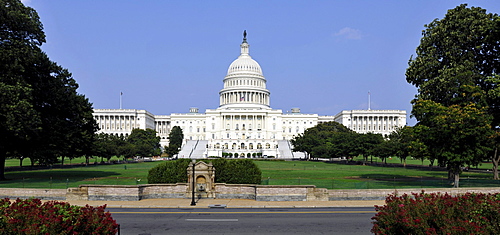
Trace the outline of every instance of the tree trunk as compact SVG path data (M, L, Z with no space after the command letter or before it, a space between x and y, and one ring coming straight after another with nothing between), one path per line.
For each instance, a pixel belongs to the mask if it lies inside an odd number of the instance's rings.
M0 180L6 180L5 175L5 167L6 153L4 149L2 147L0 150Z
M498 169L500 158L500 157L497 152L498 148L495 148L494 155L492 157L493 169L492 167L493 173L493 179L495 180L499 180L499 174Z
M460 168L460 166L456 167L449 168L448 172L449 174L449 179L452 180L453 180L453 186L454 188L458 188L459 186Z
M19 166L22 167L23 165L23 163L24 157L20 157L20 162Z
M458 172L457 172L455 173L454 174L454 188L459 188L459 178L460 176Z

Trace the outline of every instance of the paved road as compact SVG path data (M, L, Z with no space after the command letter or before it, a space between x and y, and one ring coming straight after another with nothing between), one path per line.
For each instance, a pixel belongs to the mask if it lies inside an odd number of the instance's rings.
M367 208L328 208L294 209L281 208L271 209L224 209L218 208L206 209L196 208L174 209L130 209L108 208L112 215L121 226L121 235L138 234L144 235L175 234L344 234L370 234L371 225L371 218L375 213L373 207Z

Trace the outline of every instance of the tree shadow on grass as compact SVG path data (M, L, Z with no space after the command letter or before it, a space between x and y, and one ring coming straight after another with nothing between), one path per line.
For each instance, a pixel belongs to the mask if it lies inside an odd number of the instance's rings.
M6 173L7 181L0 181L0 187L7 188L57 188L73 187L81 184L85 184L88 180L88 184L92 184L97 179L106 178L116 176L117 178L122 174L111 171L100 171L96 170L86 171L73 170L67 169L69 170L54 170L32 171L26 171L10 172Z
M453 186L450 183L447 178L440 177L426 176L411 176L391 174L364 174L359 177L371 183L373 188L377 187L384 188L448 188Z

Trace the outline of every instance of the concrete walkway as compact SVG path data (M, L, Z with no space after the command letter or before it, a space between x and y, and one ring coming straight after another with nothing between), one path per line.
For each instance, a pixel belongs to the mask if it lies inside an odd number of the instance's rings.
M381 200L351 201L258 201L246 199L202 199L197 202L196 206L190 206L191 202L191 199L146 199L138 201L85 201L67 200L72 205L76 205L83 206L87 205L94 206L100 206L106 204L108 208L208 208L212 205L219 206L226 206L226 208L311 208L334 207L374 207L374 205L384 205L385 201Z

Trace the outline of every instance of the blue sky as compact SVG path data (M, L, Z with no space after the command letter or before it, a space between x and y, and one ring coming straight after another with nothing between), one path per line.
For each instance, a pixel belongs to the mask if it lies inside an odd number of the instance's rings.
M500 1L463 1L441 0L399 1L295 1L291 0L247 1L135 1L119 0L111 1L25 0L26 4L36 10L40 16L47 36L47 43L42 47L52 60L69 70L80 86L78 91L89 98L95 108L119 108L120 96L122 91L123 108L145 109L157 115L188 112L190 107L197 107L202 111L219 107L218 91L223 87L222 81L229 65L239 54L243 30L247 30L251 56L261 65L271 96L271 107L286 111L297 106L304 113L316 113L322 115L334 115L343 110L368 109L368 92L371 92L371 109L401 109L411 113L411 101L417 90L405 81L405 72L410 56L415 54L424 26L437 18L443 18L447 11L462 3L484 8L489 12L500 13ZM413 125L416 121L408 119L408 124Z

